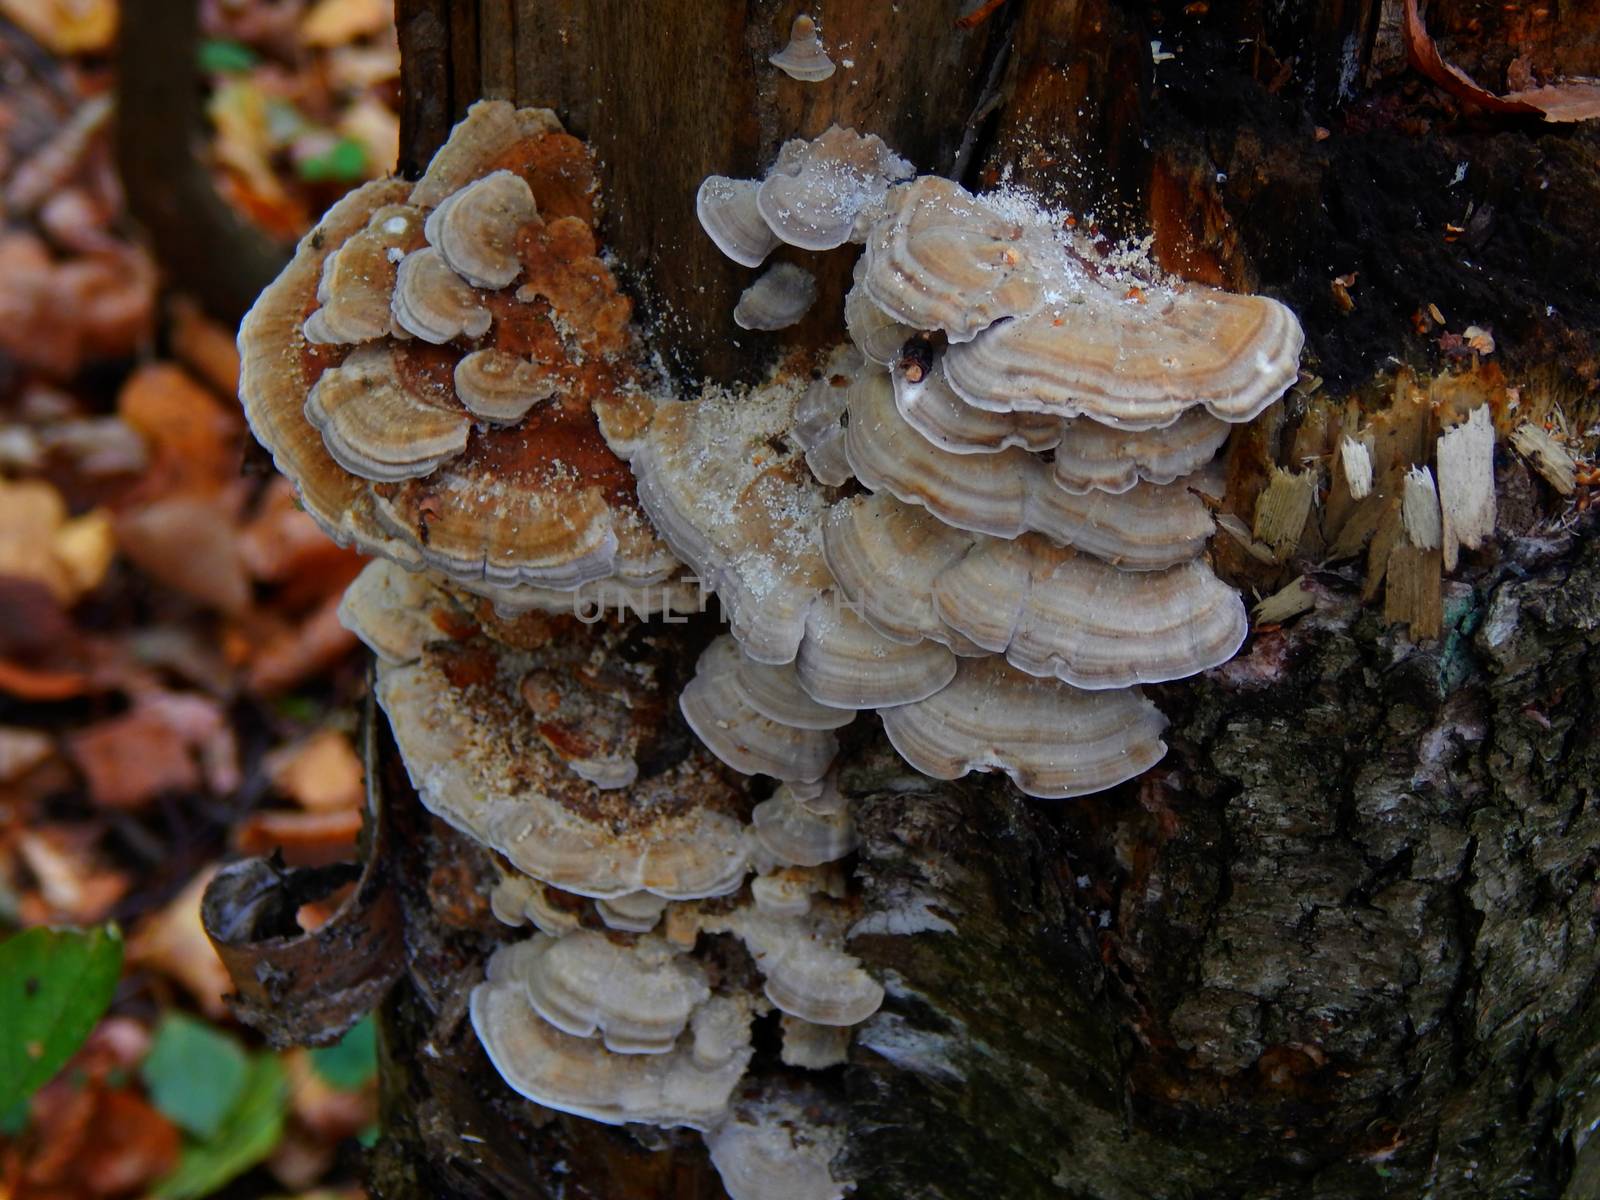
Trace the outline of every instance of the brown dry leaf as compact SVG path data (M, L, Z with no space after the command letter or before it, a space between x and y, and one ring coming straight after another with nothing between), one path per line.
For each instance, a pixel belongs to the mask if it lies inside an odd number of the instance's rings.
M240 614L248 608L252 594L238 545L238 533L229 514L217 499L184 494L156 501L122 515L115 525L119 544L130 561L155 580L223 613Z
M297 626L285 629L271 639L256 653L248 671L247 684L257 694L273 694L287 690L327 669L353 651L356 645L355 637L339 622L337 614L338 596L331 596Z
M252 577L265 582L285 584L310 575L307 585L308 597L318 598L349 581L365 562L365 558L334 543L300 506L290 481L278 475L268 485L253 517L240 533L239 550Z
M307 45L325 47L341 45L360 38L375 35L393 26L394 12L392 0L319 0L304 17L301 24L301 38Z
M236 826L233 839L235 849L246 855L265 855L278 851L290 867L316 867L354 860L363 814L357 809L329 811L262 810L251 813Z
M203 928L200 913L201 898L215 871L214 865L199 872L180 893L161 909L145 918L129 942L127 956L130 964L158 972L178 982L192 995L206 1016L214 1020L224 1019L229 1013L223 997L232 991L231 980Z
M234 334L204 313L197 303L184 297L177 297L169 306L170 319L168 334L172 350L178 359L219 396L230 398L237 396L240 361Z
M295 745L286 747L270 755L264 765L274 785L304 808L313 811L333 811L358 809L363 802L363 767L349 739L337 730L324 730Z
M1445 61L1422 21L1417 0L1405 0L1404 35L1408 59L1415 68L1456 97L1491 112L1512 115L1537 115L1547 122L1566 123L1600 118L1600 81L1577 77L1549 85L1499 95L1485 88L1459 68Z
M118 9L115 0L0 0L0 11L56 54L64 56L102 51L109 47L116 33Z
M192 792L201 788L202 778L188 742L157 710L137 707L127 713L74 732L66 737L66 752L83 773L92 801L100 807L138 811L165 792Z
M109 516L101 509L69 520L65 501L51 484L37 480L10 482L0 478L0 575L32 580L45 586L58 601L68 606L100 583L114 558L115 548Z
M127 892L131 880L102 861L94 848L99 834L88 825L48 825L20 831L16 841L18 852L37 883L37 891L23 895L18 912L24 926L65 920L85 925L101 921Z
M132 372L117 398L119 415L150 444L153 460L140 492L147 496L163 496L183 492L212 494L237 477L240 452L240 421L232 406L225 407L211 392L175 363L152 363Z
M54 753L54 741L47 735L38 731L22 727L0 726L0 784L12 782L42 763Z

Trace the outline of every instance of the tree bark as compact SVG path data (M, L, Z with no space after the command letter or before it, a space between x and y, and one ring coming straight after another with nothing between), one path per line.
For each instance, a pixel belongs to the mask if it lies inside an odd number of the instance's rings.
M1269 589L1305 572L1318 607L1286 629L1261 629L1230 666L1151 692L1172 720L1169 758L1139 781L1084 801L1032 802L990 779L942 785L911 775L864 720L842 771L865 837L854 872L870 908L925 914L927 933L859 936L850 947L890 988L885 1009L859 1030L848 1066L816 1077L848 1118L847 1170L862 1197L1317 1197L1563 1198L1600 1196L1599 814L1592 781L1600 767L1600 555L1590 514L1562 514L1520 461L1501 451L1498 538L1445 583L1443 636L1416 642L1361 600L1361 571L1312 557L1269 568L1234 554L1234 581ZM400 0L406 165L414 172L479 94L552 107L599 155L609 244L655 338L684 379L756 376L778 340L735 330L727 315L749 274L722 260L694 222L693 192L705 174L755 175L783 141L839 123L878 133L925 171L955 174L974 187L1018 181L1117 236L1149 231L1162 265L1193 278L1282 297L1307 328L1306 367L1329 392L1382 407L1393 359L1427 370L1455 351L1417 313L1493 326L1497 361L1533 405L1583 429L1594 420L1600 285L1584 264L1600 237L1600 141L1593 130L1475 116L1406 72L1389 5L1368 3L1125 6L1094 0L1014 0L993 10L944 0L820 6L819 22L841 70L825 85L796 84L766 67L798 7L769 0L629 3L624 0ZM620 1131L535 1110L499 1083L464 1022L465 999L497 934L480 893L488 869L479 852L419 810L389 754L385 803L407 934L407 970L383 1010L386 1136L374 1162L378 1195L653 1198L721 1195L696 1138L654 1130ZM1230 490L1288 463L1318 409L1304 388L1232 446ZM1473 5L1479 24L1440 18L1442 49L1485 80L1516 12ZM1600 21L1583 5L1571 38L1525 28L1516 37L1567 72L1598 73ZM834 342L849 256L830 256L816 313L783 346Z

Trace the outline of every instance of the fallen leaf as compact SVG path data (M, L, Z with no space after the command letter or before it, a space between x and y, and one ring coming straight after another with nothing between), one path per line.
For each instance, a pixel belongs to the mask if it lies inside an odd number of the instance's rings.
M142 920L128 944L128 961L133 965L158 972L178 982L194 997L204 1015L213 1020L221 1020L229 1014L224 998L232 989L227 972L205 932L200 917L201 898L215 871L215 866L199 872L180 893L162 908Z
M153 460L140 494L150 498L183 493L214 494L237 477L241 442L240 422L232 409L224 407L213 393L174 363L152 363L131 373L118 395L118 415L150 444Z
M33 1094L76 1053L110 1004L120 972L124 950L120 931L113 925L90 931L33 928L14 935L0 944L0 1112L7 1111Z
M203 780L188 743L158 712L137 707L127 713L74 732L65 739L68 755L84 774L92 802L106 809L141 810L163 793L184 793L198 790Z
M323 671L352 652L356 645L355 637L338 621L338 599L332 596L295 628L284 631L259 650L249 668L247 681L252 691L268 695L284 691Z
M107 50L114 38L117 26L117 5L114 0L0 0L0 11L55 53L64 56Z
M54 742L48 735L32 729L0 725L0 783L9 783L30 771L50 757L54 750Z
M264 855L276 852L291 867L314 867L349 861L354 859L363 816L358 810L310 812L277 810L260 810L249 814L236 826L233 839L235 849L245 855Z
M323 730L298 744L273 752L264 765L274 785L304 808L315 811L333 811L357 809L363 802L364 770L347 736L335 730Z
M215 500L193 495L177 495L122 513L115 526L119 543L130 562L159 582L223 613L237 614L247 610L252 595L239 550L237 532L228 512Z
M1422 21L1417 0L1405 0L1404 19L1404 37L1408 59L1416 69L1456 97L1490 112L1511 115L1534 115L1553 123L1577 122L1600 117L1600 81L1582 77L1574 77L1554 84L1498 95L1479 84L1461 69L1445 61Z
M307 45L325 47L343 44L359 38L377 34L394 25L393 0L319 0L304 17L301 24L301 38Z

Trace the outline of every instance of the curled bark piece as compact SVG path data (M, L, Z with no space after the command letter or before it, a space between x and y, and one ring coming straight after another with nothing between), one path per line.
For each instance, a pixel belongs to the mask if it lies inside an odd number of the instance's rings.
M223 866L207 889L202 904L202 924L238 989L228 1000L237 1018L262 1033L272 1046L325 1045L337 1040L381 1000L404 966L399 900L387 885L381 865L383 836L374 770L375 712L369 704L365 724L365 759L369 763L367 803L373 830L365 864L288 870L277 856L249 859ZM354 879L357 885L328 922L311 933L301 931L295 913L304 903L325 897Z

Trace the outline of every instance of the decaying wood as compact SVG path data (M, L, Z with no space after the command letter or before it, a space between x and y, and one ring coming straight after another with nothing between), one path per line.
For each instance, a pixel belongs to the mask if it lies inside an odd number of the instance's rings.
M704 173L752 175L784 140L839 121L879 133L926 170L962 168L970 184L1024 181L1111 235L1151 230L1160 260L1195 277L1280 295L1306 324L1308 384L1230 444L1218 570L1263 595L1298 587L1231 665L1152 692L1173 719L1168 760L1137 783L1067 804L1028 801L995 782L943 786L910 775L869 727L843 773L865 836L855 872L868 904L923 932L858 936L851 948L890 986L887 1006L859 1032L849 1064L816 1077L851 1117L846 1170L863 1198L1432 1197L1581 1199L1600 1193L1600 1036L1595 870L1600 821L1592 784L1600 765L1600 558L1592 516L1566 512L1558 492L1576 489L1571 452L1539 424L1549 411L1587 429L1600 370L1600 281L1574 268L1600 234L1600 136L1460 119L1449 98L1404 75L1404 52L1376 3L1277 6L1167 5L1152 13L1086 0L812 6L841 70L826 85L797 84L759 66L785 36L797 4L400 0L407 162L414 170L479 93L550 106L601 155L607 238L663 350L685 376L749 377L778 340L735 330L728 315L749 274L721 260L693 223L693 191ZM408 961L383 1013L386 1133L373 1186L380 1196L716 1197L719 1187L694 1139L612 1130L535 1109L501 1086L463 1019L466 991L499 932L486 910L478 852L420 812L395 779L391 800ZM1441 552L1408 542L1401 504L1405 472L1487 394L1499 433L1557 486L1549 491L1506 449L1491 460L1501 501L1480 549L1443 578ZM1484 79L1486 47L1521 20L1533 53L1555 42L1530 14L1475 6L1476 33L1447 16L1433 26L1445 52ZM1345 434L1360 438L1375 464L1371 494L1315 496ZM1251 533L1257 498L1277 472L1300 472L1293 531ZM1600 20L1586 7L1560 69L1598 73ZM849 256L838 255L802 339L826 340ZM1493 325L1494 361L1475 366L1460 334Z

